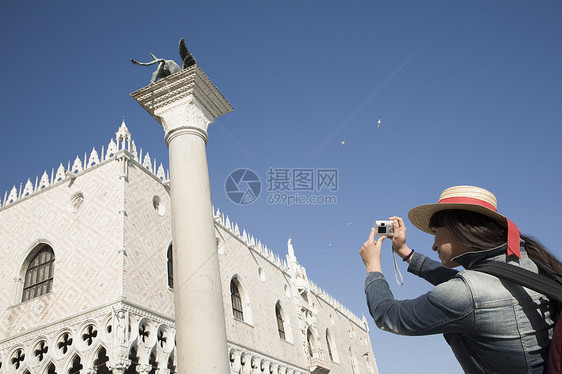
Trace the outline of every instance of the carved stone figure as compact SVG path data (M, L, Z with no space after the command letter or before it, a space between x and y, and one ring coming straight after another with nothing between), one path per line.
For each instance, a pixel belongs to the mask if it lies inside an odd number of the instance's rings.
M179 43L179 52L182 62L182 66L181 68L175 61L158 58L153 54L151 52L150 55L154 60L149 62L144 63L131 59L131 63L142 66L148 66L158 64L157 70L152 74L151 83L154 83L158 79L166 77L190 66L196 64L196 60L189 51L185 43L185 40L182 38Z
M116 338L115 342L118 346L126 344L128 337L128 316L126 311L122 310L114 311L114 315Z

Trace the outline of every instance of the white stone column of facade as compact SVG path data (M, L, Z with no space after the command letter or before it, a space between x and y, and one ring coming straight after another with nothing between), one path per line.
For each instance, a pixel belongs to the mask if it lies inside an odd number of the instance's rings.
M173 263L177 366L179 374L198 373L216 373L225 374L230 372L221 284L217 251L206 154L207 128L218 117L232 110L231 106L200 68L195 65L134 92L130 95L164 127L165 141L169 149L172 211Z

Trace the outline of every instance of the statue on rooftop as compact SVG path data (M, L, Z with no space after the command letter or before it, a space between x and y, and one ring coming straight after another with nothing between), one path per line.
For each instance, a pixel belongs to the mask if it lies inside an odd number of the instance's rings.
M196 64L196 60L189 51L187 47L184 39L182 38L179 43L179 52L182 62L182 66L181 68L175 61L162 59L157 57L151 53L150 54L153 59L154 60L146 63L139 62L133 59L130 60L134 64L142 66L148 66L158 64L158 68L152 75L151 82L149 83L154 83L158 79L166 77L188 67Z

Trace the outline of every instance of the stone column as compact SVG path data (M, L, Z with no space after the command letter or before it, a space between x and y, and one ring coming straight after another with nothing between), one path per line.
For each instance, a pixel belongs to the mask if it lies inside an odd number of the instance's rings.
M230 373L226 338L226 330L219 267L206 154L207 128L218 117L233 110L231 106L200 68L195 65L131 93L132 97L162 125L169 152L172 211L173 263L177 366L179 374L200 373Z

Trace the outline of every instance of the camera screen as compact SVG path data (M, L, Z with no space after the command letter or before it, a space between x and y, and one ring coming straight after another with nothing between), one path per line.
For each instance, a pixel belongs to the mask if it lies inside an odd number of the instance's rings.
M378 230L377 232L380 234L381 233L386 233L386 227L382 226L380 226L379 225Z

